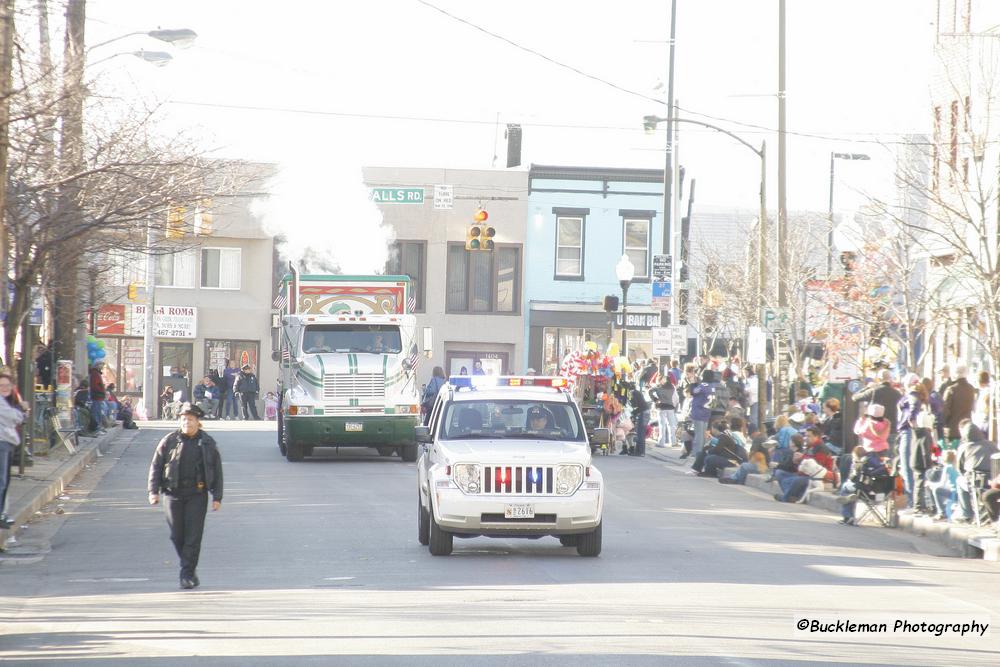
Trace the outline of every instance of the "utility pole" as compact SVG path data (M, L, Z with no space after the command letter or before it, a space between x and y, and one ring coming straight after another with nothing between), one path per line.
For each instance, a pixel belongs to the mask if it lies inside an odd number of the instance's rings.
M158 391L156 386L155 355L154 317L156 305L155 298L157 256L152 251L155 246L154 231L155 227L153 221L149 219L147 223L146 264L146 315L144 333L144 367L142 391L142 397L147 420L153 420L158 418Z
M662 254L673 255L673 192L674 170L674 74L676 31L676 18L677 0L671 0L670 35L668 49L668 70L666 146L664 177L663 217L664 221L662 244ZM671 310L661 312L661 326L678 323L676 296L671 298ZM676 291L676 268L672 268L670 278ZM673 267L678 266L677 258L674 258Z
M776 241L777 245L777 287L778 307L785 308L789 304L786 286L787 276L787 264L786 243L787 221L786 179L787 167L786 138L786 36L785 32L786 0L779 0L778 5L778 184L778 209ZM776 370L773 384L775 404L780 407L782 376L785 355L784 332L775 333L775 350Z
M767 173L766 162L766 141L762 141L760 152L761 168L760 191L760 208L758 230L758 295L757 303L759 311L759 316L763 317L763 311L766 301L766 236L767 223L766 180ZM757 425L761 432L766 434L765 420L766 416L766 397L767 363L757 364L755 372L757 376L758 389L757 416ZM766 354L766 338L765 340L765 356Z
M83 153L83 84L86 5L86 0L68 0L66 11L66 26L64 46L62 127L60 138L60 165L64 179L80 172ZM86 363L86 355L77 353L78 323L79 241L65 243L59 254L61 266L53 300L54 309L53 326L57 350L56 359L73 359L76 367ZM59 206L69 226L79 224L79 185L72 179L61 189Z
M8 169L9 135L9 116L12 73L12 56L14 37L14 0L0 0L0 289L0 303L6 313L8 306L8 294L6 285L8 277L8 240L4 215L6 208L6 189Z

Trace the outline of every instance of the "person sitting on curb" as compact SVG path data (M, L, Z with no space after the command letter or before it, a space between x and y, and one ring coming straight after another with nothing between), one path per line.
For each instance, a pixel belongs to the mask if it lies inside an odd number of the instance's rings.
M967 418L962 420L959 425L961 443L958 452L957 466L959 473L957 481L958 513L952 515L952 523L969 523L973 518L973 494L982 491L986 486L980 486L975 482L976 476L984 477L990 474L990 460L992 455L998 453L997 446L988 440L972 420Z
M794 502L803 497L811 481L815 479L827 481L834 481L836 477L834 460L823 442L820 429L816 426L810 426L806 432L806 451L798 465L795 474L783 476L779 482L782 492L774 495L775 500L782 502ZM807 464L810 460L815 464Z
M748 455L745 448L736 441L729 429L729 424L722 418L712 423L711 429L713 437L712 444L697 456L692 468L692 472L701 476L718 478L727 467L736 466L747 461Z
M991 522L997 535L1000 536L1000 475L998 475L989 482L989 489L982 494L982 501Z
M769 459L768 450L764 445L764 438L759 432L754 435L752 444L750 449L748 461L743 463L730 475L724 475L719 477L719 482L723 484L745 484L747 476L752 473L757 474L764 474L768 472L769 468Z
M866 451L880 453L886 452L889 448L888 441L891 425L885 417L885 407L877 403L872 403L866 407L865 416L860 417L855 424L854 433L859 436L861 444Z
M803 456L802 451L804 447L804 440L801 435L795 434L790 439L790 446L787 448L775 448L772 458L774 466L773 474L767 481L777 481L780 487L783 480L788 477L792 477L797 474L798 466Z
M76 413L78 427L82 435L87 435L95 433L98 429L94 414L91 408L90 389L88 380L81 380L74 395L74 409Z
M798 430L790 424L788 415L782 414L777 416L774 423L776 445L775 450L772 454L772 459L776 460L779 458L778 454L783 450L788 450L790 446L790 441L792 437L798 434Z
M838 522L842 525L856 525L855 512L857 497L857 490L863 478L871 478L887 476L889 472L881 458L877 452L867 450L859 445L853 450L853 462L851 478L843 483L840 489L838 501L841 505L842 519Z

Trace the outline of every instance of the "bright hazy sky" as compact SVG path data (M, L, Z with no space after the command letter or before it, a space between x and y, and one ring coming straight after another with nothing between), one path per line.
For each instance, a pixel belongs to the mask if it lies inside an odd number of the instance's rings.
M169 101L169 123L203 128L227 156L273 161L331 175L330 188L316 194L328 206L339 174L354 173L358 164L489 168L493 157L496 120L524 125L524 164L662 167L664 134L643 135L640 118L648 113L666 114L664 107L559 67L448 17L417 0L364 0L360 2L221 0L155 2L89 0L87 42L93 44L133 30L188 26L200 36L167 67L156 69L131 58L115 58L102 67L127 92ZM933 0L787 0L788 130L824 137L788 136L788 208L826 210L830 151L867 152L875 159L867 163L838 162L837 209L846 212L863 201L855 190L885 193L893 164L881 142L893 142L901 132L928 132L928 72L931 62ZM536 0L432 0L432 4L531 49L619 86L662 99L653 85L666 79L669 0ZM773 130L777 122L777 0L679 0L675 95L682 108ZM689 176L698 180L698 203L755 207L759 161L731 139L682 127L679 152ZM771 132L721 121L755 145L766 136L770 158L769 204L776 204L777 139ZM91 61L124 49L172 50L148 37L132 37L92 52ZM316 114L235 109L210 105L292 109ZM498 165L503 167L502 125Z

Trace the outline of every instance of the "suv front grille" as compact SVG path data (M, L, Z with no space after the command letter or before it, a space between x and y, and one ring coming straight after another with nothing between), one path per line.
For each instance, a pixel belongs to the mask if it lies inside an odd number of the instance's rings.
M484 494L500 495L517 494L541 495L554 493L554 471L552 466L483 466L481 485Z
M324 399L330 400L341 399L384 399L385 393L385 382L384 375L377 373L369 374L324 374L323 382Z

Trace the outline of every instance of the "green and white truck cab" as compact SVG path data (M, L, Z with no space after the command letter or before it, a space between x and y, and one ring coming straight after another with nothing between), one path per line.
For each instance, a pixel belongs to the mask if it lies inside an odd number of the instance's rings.
M278 420L278 442L281 452L291 462L312 454L314 447L373 447L386 457L397 451L404 461L416 461L417 453L414 430L421 417L414 365L418 357L415 318L408 313L409 277L401 276L300 275L294 269L283 279L276 304L280 312L280 325L274 357L279 362L281 390Z

